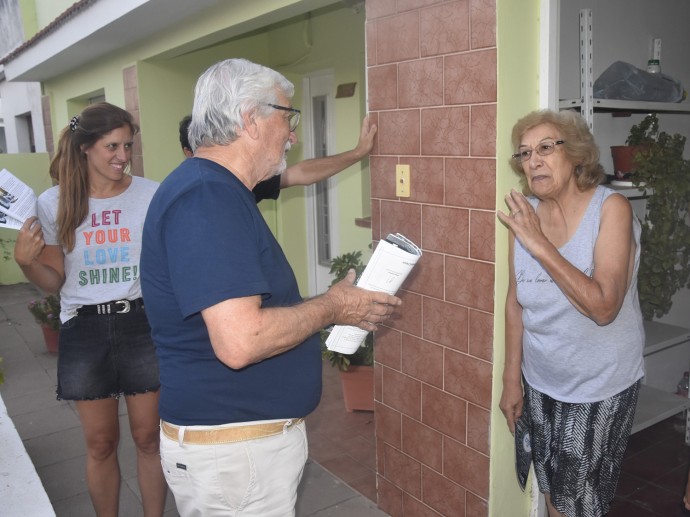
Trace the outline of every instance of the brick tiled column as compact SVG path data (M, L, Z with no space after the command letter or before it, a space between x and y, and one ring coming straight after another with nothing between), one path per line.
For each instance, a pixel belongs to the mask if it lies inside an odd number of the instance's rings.
M367 61L369 110L378 124L377 142L371 156L372 230L375 243L391 232L401 232L420 245L425 253L400 294L404 302L400 315L376 334L376 378L375 382L378 498L379 507L393 516L434 515L475 517L487 514L489 493L489 441L493 346L495 193L496 105L497 98L496 7L493 0L367 0ZM395 164L411 165L411 197L395 197Z
M133 117L136 123L140 126L140 118L137 71L136 65L123 69L123 77L125 100L125 108ZM142 145L141 132L134 136L134 142L131 160L132 166L132 175L144 176L143 150Z

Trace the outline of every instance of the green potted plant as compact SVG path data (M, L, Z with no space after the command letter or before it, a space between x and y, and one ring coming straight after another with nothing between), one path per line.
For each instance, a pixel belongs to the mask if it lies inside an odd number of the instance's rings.
M31 301L27 306L36 321L41 327L48 350L55 353L58 349L58 340L60 325L60 302L59 295L50 294L39 299Z
M325 329L321 334L321 343L322 357L330 362L332 366L338 368L340 375L346 409L349 413L355 410L374 410L373 389L374 378L373 374L374 352L374 344L373 333L369 333L360 347L354 354L349 355L327 349L325 342L329 334ZM332 259L330 273L335 275L331 286L344 278L350 269L355 269L358 277L365 268L361 258L361 251L357 251L343 254Z
M633 184L645 188L647 193L645 218L642 222L641 251L641 260L638 278L638 290L643 317L648 320L665 315L671 308L673 295L683 287L690 287L690 227L689 223L690 189L690 161L683 159L686 138L678 134L671 135L659 130L659 123L655 114L647 116L640 124L631 127L629 141L641 144L642 148L635 156L636 168L632 176Z

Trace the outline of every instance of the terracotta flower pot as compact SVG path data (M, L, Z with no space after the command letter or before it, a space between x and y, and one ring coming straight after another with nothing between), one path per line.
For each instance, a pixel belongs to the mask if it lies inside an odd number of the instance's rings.
M374 411L374 370L373 366L350 366L348 370L340 372L341 382L346 410L350 412L357 410Z
M41 328L43 333L44 339L48 352L53 353L58 353L59 335L59 330L56 330L48 326L42 325Z
M637 165L634 161L635 155L639 152L640 148L639 146L611 146L611 151L614 169L614 174L617 180L629 179L627 175L634 171Z

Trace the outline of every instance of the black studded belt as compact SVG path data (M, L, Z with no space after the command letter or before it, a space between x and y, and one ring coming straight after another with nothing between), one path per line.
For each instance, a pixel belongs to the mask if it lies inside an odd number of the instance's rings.
M118 300L100 304L90 305L84 305L77 309L77 314L81 315L86 314L108 315L119 314L124 314L142 307L144 306L143 298L138 298L133 300Z

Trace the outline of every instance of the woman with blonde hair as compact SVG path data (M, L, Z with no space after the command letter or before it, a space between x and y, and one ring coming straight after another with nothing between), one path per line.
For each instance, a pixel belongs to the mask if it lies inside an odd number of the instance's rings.
M159 457L159 420L157 408L159 385L158 367L141 296L139 262L142 228L149 203L158 183L129 174L133 139L139 128L127 111L108 103L98 103L85 108L62 132L49 174L59 183L38 197L38 217L29 218L19 232L15 249L15 259L29 280L46 292L60 292L61 301L57 399L74 400L82 424L87 450L86 476L89 493L97 516L116 516L118 512L120 473L117 451L119 436L118 399L123 395L126 402L130 429L137 450L137 473L145 516L160 516L163 512L166 488Z

